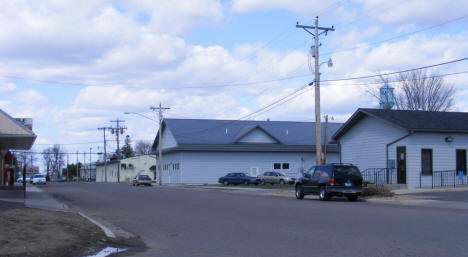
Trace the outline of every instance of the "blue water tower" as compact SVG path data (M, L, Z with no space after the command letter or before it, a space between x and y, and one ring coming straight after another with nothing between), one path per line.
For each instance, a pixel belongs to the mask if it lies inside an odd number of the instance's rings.
M391 109L393 108L395 104L394 93L394 88L392 87L387 83L385 83L385 85L380 88L380 108L383 109Z

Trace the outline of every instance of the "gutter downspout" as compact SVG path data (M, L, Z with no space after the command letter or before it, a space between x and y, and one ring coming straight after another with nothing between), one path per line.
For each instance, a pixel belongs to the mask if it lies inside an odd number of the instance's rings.
M413 131L409 131L408 134L405 135L393 141L392 141L386 145L386 175L387 185L389 182L389 171L388 162L389 150L388 150L390 145L394 144L406 138L412 134L413 134Z

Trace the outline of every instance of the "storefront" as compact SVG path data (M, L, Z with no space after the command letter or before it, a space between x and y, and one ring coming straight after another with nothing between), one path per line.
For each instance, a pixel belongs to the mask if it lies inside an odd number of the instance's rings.
M4 186L11 183L9 183L14 175L14 171L12 168L12 158L10 150L29 150L34 143L36 136L32 131L32 119L15 119L0 109L0 186Z

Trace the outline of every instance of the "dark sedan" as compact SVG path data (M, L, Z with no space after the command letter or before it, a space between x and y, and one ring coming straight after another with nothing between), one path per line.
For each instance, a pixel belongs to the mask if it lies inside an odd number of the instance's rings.
M230 173L225 176L219 178L219 183L226 185L233 184L235 185L240 184L248 185L251 184L257 185L259 184L259 180L255 177L250 176L245 173Z

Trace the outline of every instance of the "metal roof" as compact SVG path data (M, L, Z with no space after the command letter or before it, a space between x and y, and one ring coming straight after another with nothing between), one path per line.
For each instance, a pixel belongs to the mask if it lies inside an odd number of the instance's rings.
M311 151L315 151L315 122L309 122L277 121L227 120L193 119L163 119L162 130L169 129L177 142L177 146L171 150L187 150L194 151L198 150L211 151ZM272 143L258 144L244 144L236 143L239 139L256 129L261 130L278 142L277 144ZM338 151L336 144L330 140L331 137L343 123L328 123L329 152ZM152 148L155 149L158 142L157 135ZM323 139L324 128L325 124L322 123L322 134L321 138Z
M416 132L428 132L441 133L445 132L454 133L468 133L468 113L462 112L447 112L425 111L401 110L359 108L348 120L332 137L336 140L343 135L365 116L370 116L397 126L409 131Z

